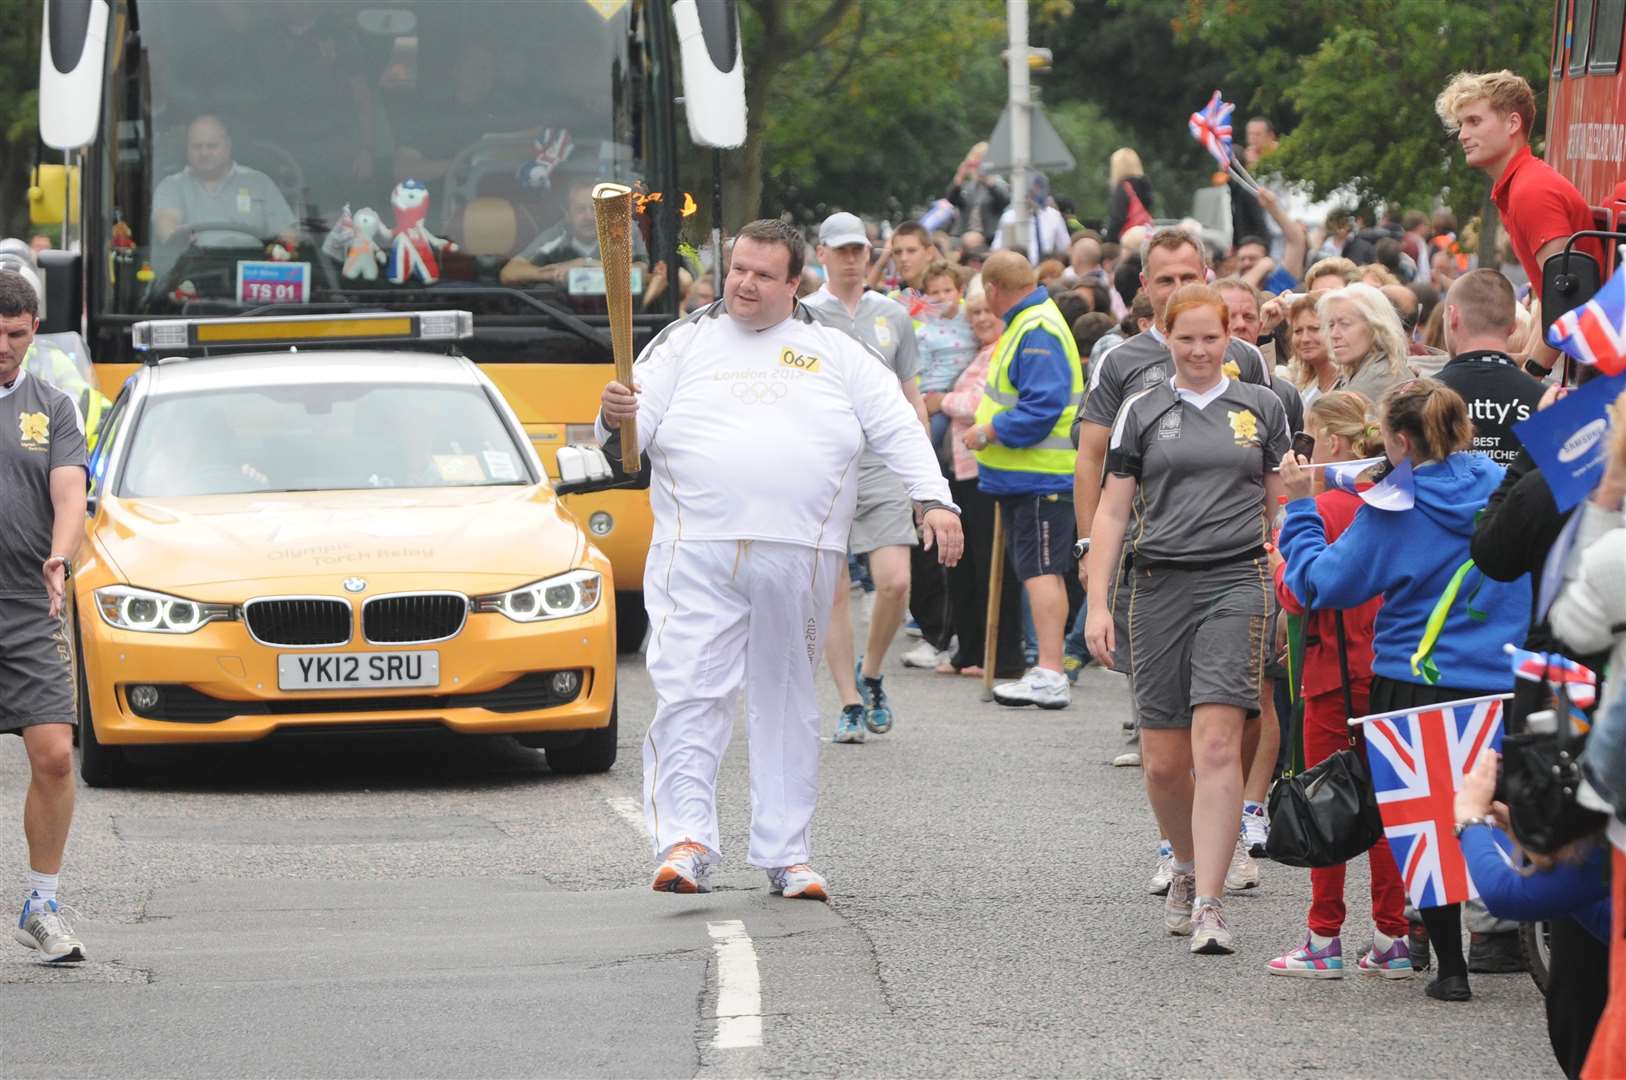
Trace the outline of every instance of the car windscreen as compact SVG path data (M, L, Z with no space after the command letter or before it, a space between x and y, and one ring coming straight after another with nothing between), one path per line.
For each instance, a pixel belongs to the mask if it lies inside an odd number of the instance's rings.
M440 488L530 483L529 466L493 403L479 387L319 383L284 386L234 388L162 395L147 401L140 410L123 457L117 494L123 497L168 497L243 493L398 488Z

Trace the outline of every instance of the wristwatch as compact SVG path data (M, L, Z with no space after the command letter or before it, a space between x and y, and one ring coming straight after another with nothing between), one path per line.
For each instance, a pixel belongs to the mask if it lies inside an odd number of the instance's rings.
M1483 825L1489 827L1495 827L1495 820L1489 813L1482 817L1474 818L1467 821L1457 821L1454 826L1454 836L1459 838L1466 829L1475 825Z
M1541 365L1536 359L1532 357L1526 360L1523 365L1523 369L1526 373L1539 380L1543 380L1551 374L1552 369Z
M1084 558L1090 550L1091 546L1091 539L1087 537L1076 540L1072 550L1074 559L1079 560Z

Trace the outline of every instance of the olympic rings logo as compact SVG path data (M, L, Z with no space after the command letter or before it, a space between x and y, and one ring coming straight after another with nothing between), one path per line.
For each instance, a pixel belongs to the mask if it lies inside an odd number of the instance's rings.
M789 392L788 386L782 381L764 381L734 382L731 388L732 395L743 403L750 404L775 404L785 398Z

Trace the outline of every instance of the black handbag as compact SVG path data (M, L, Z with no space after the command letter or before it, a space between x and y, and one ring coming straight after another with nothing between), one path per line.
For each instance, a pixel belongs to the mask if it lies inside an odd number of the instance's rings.
M1582 807L1575 798L1582 779L1579 761L1587 736L1573 731L1567 685L1561 682L1553 686L1557 720L1554 732L1523 732L1503 734L1502 790L1497 793L1508 804L1510 829L1522 848L1538 854L1551 855L1572 841L1601 829L1607 820L1605 815Z
M1273 784L1268 799L1270 826L1266 847L1267 856L1279 863L1302 867L1325 867L1343 864L1367 851L1383 837L1383 827L1367 767L1355 738L1350 735L1350 745L1310 769L1285 774ZM1346 638L1341 613L1335 613L1345 716L1352 712ZM1295 745L1302 748L1302 709L1296 711L1292 734ZM1295 763L1302 763L1302 749L1295 751Z

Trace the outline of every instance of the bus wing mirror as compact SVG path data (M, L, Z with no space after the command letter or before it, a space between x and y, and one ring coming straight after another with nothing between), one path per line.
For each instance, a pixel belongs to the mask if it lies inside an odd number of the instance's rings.
M1597 260L1589 254L1570 250L1550 256L1542 268L1542 324L1544 329L1549 328L1561 316L1590 300L1601 286L1601 272Z
M39 134L42 142L53 149L70 150L89 145L97 136L101 111L105 44L111 9L106 0L49 0L45 5L39 75Z
M680 53L687 124L692 142L701 147L734 148L744 145L746 137L746 97L736 0L673 0L672 11Z
M559 476L554 488L557 495L574 494L606 489L617 484L617 478L606 453L597 446L577 444L561 447L556 453L556 463Z
M81 321L83 314L83 257L81 253L54 249L41 252L37 256L45 293L39 334L78 333L82 328Z

